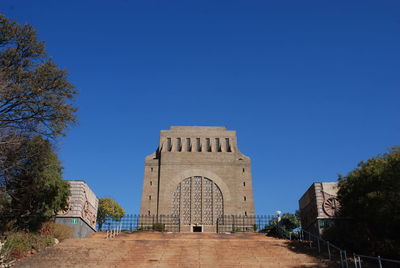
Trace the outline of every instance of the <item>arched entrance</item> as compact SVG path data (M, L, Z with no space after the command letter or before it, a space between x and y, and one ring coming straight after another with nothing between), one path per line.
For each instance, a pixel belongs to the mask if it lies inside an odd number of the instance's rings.
M223 204L223 197L220 189L213 181L205 177L198 176L194 176L185 179L179 183L173 195L172 214L180 216L181 225L215 225L217 218L223 214L224 207Z

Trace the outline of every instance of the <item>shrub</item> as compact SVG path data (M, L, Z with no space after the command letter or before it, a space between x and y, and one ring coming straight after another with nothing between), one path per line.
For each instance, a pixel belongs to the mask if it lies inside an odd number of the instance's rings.
M60 241L62 241L73 236L73 230L72 228L65 225L59 224L52 222L47 222L43 223L40 230L39 231L40 234L44 236L51 236L58 239Z
M165 224L159 223L155 223L154 225L153 223L152 229L155 231L163 232L165 229Z
M4 256L6 261L15 259L19 259L23 257L33 249L39 251L45 248L54 244L54 239L50 236L45 236L38 234L34 233L18 232L7 233L7 237L4 245L1 250L0 254Z

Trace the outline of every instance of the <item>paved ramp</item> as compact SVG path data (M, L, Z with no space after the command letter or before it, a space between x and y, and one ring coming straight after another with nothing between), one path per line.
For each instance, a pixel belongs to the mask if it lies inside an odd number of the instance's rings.
M287 248L288 241L273 238L260 234L217 234L195 233L145 233L121 234L114 239L106 240L104 233L97 233L91 237L83 239L70 239L20 262L15 267L80 267L84 268L99 267L158 267L163 268L176 267L239 268L268 267L329 267L324 263L311 256L293 251Z

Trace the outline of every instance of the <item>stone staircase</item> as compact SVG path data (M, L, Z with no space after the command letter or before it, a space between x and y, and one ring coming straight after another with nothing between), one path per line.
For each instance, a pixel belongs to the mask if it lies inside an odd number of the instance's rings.
M90 237L83 239L69 239L53 247L47 249L33 256L20 261L16 265L16 267L78 267L86 268L97 267L161 267L165 268L170 267L198 267L216 268L220 267L229 268L276 267L338 267L315 257L291 250L288 246L289 241L268 237L261 234L226 234L204 233L145 233L121 234L115 238L106 240L104 233L97 233Z

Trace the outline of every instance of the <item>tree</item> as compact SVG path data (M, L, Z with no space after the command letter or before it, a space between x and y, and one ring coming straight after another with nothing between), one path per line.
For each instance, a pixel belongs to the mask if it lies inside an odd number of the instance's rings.
M273 236L281 236L282 234L287 237L289 237L289 234L295 229L300 227L300 220L297 214L288 213L284 213L282 216L280 221L278 223L278 218L275 218L271 220L269 224L269 225L262 231L267 232L268 235Z
M76 121L75 113L77 109L70 104L76 93L74 86L68 81L66 71L59 69L46 53L44 42L39 41L32 26L28 25L20 25L0 14L0 133L0 137L12 133L27 135L38 134L47 137L53 137L63 134L68 125Z
M357 168L352 171L346 176L339 176L339 184L338 197L341 203L341 217L344 219L336 222L336 225L326 232L325 237L326 237L345 247L361 253L377 255L382 255L388 257L395 257L400 255L400 231L399 233L400 220L400 147L393 147L389 152L374 158L359 163Z
M52 150L50 143L44 139L53 140L59 135L65 135L66 128L76 121L76 108L72 106L71 102L77 93L74 87L67 79L67 71L59 69L46 53L44 42L38 40L35 30L29 25L21 25L0 14L0 216L0 223L3 227L7 223L13 222L18 228L34 229L43 219L47 219L56 211L65 206L69 191L69 184L61 179L61 167L56 155Z
M2 204L0 213L2 213L3 227L6 222L12 222L13 225L21 229L32 230L39 228L41 223L47 220L56 213L67 206L70 192L68 183L62 179L62 168L56 154L52 150L50 142L41 138L39 135L31 139L25 139L16 150L10 150L7 155L6 160L14 164L17 163L12 169L8 169L0 173L2 192L1 198Z
M120 220L123 216L124 218L125 212L118 203L111 198L100 198L99 201L97 217L97 221L99 228L100 231L102 227L102 226L106 220L111 219L116 221L120 221Z

